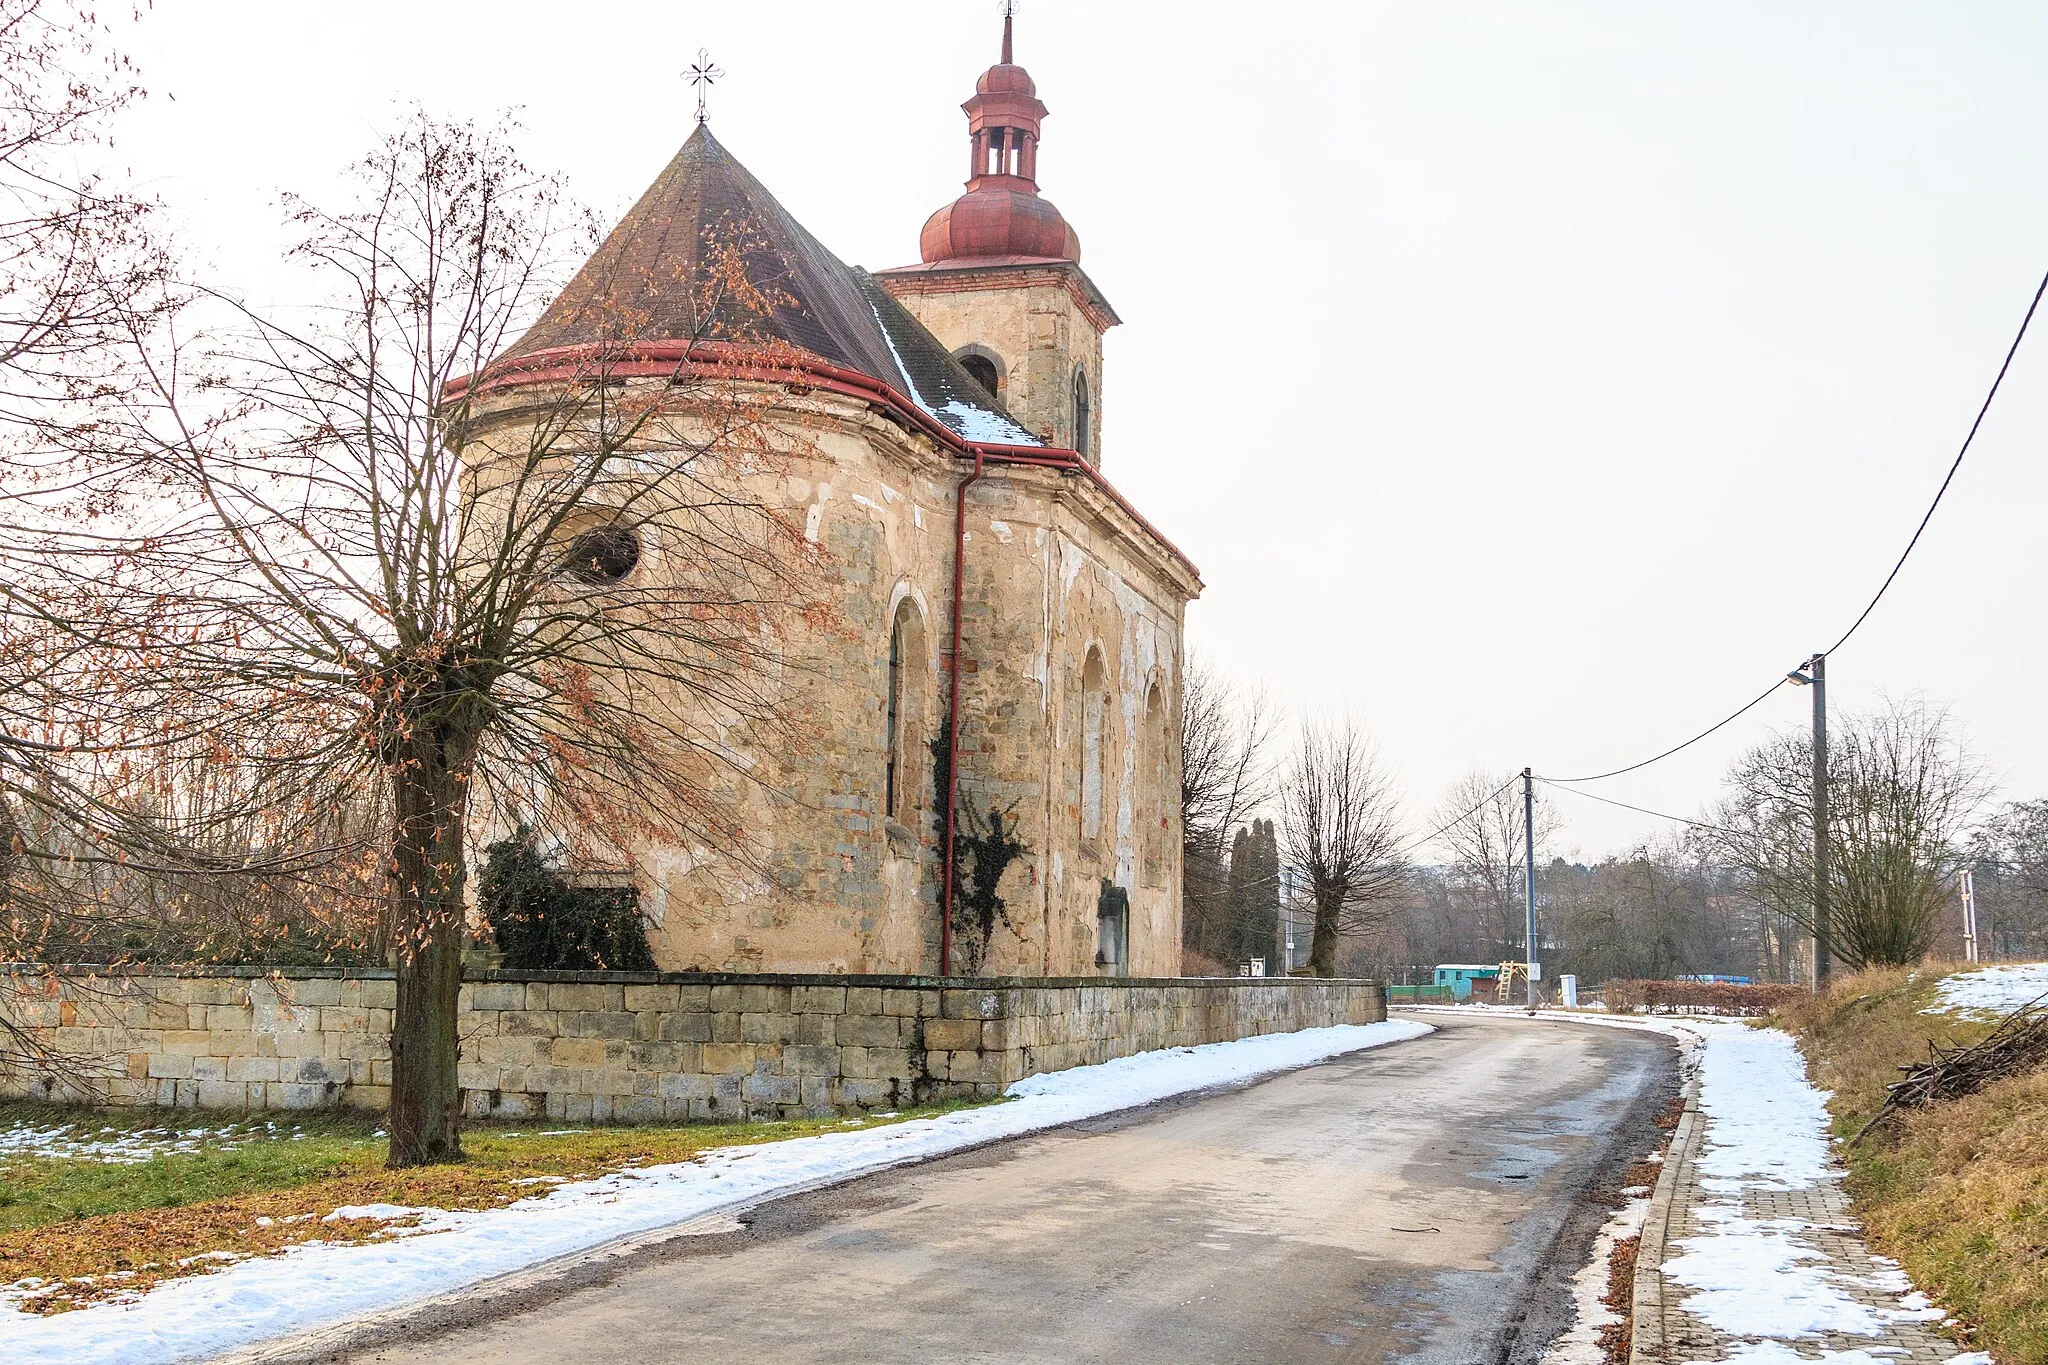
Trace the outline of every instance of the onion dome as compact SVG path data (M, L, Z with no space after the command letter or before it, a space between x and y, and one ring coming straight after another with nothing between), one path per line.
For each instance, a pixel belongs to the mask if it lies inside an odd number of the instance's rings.
M962 106L970 125L971 162L967 193L929 218L921 233L921 256L926 264L1006 258L1079 261L1079 239L1055 207L1038 194L1036 164L1041 124L1048 111L1037 98L1030 74L1013 62L1013 20L1006 15L1001 61L979 77L975 95Z

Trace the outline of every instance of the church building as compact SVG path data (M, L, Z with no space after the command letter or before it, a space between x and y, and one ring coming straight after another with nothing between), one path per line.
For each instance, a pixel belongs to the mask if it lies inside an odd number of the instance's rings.
M648 286L634 302L643 352L692 343L693 290L718 227L743 220L754 238L745 268L769 261L767 330L803 362L804 382L775 387L774 421L804 438L808 453L775 490L828 565L835 620L784 681L820 735L798 763L777 752L749 755L769 775L749 804L769 875L740 881L703 875L701 851L652 844L627 850L655 958L667 970L1023 976L1179 975L1182 930L1179 732L1185 607L1202 589L1195 566L1121 496L1106 476L1104 334L1120 319L1081 265L1080 238L1038 188L1045 105L1013 53L1008 19L1001 54L964 105L970 153L966 191L924 223L917 264L870 272L846 265L804 230L702 123L537 324L490 367L500 388L543 381L554 361L593 344L593 321L627 268ZM992 811L1020 848L1000 877L1001 910L984 935L962 908L969 869L947 856L949 828L986 835ZM949 722L957 726L953 781L942 770Z

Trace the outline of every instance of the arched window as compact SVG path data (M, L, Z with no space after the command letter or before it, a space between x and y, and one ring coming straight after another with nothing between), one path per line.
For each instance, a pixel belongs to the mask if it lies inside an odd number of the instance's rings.
M907 597L898 605L890 633L886 683L886 742L884 808L887 817L907 826L913 825L919 802L919 785L923 768L920 758L925 674L923 622L914 602Z
M1090 445L1092 411L1088 384L1085 370L1076 368L1073 385L1074 434L1073 441L1074 449L1084 459L1092 460Z
M985 356L973 354L961 357L961 364L993 400L998 394L999 377L995 364Z
M1081 709L1081 837L1091 840L1101 838L1103 822L1105 729L1108 719L1106 672L1099 652L1091 648L1083 671Z
M1139 807L1142 812L1141 873L1145 886L1157 887L1165 886L1170 818L1179 793L1170 781L1169 743L1166 724L1166 709L1161 689L1155 684L1149 691L1140 750L1139 781L1141 787Z

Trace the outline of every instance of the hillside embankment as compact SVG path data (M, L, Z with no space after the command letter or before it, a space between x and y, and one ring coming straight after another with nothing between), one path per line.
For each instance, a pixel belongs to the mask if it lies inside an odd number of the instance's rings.
M1843 1152L1854 1208L1876 1249L1900 1261L1912 1280L1958 1319L1966 1340L2004 1365L2048 1365L2048 1066L1993 1082L1976 1094L1896 1113ZM2002 1016L2048 988L2048 969L1996 969L1970 977L1963 968L1930 964L1914 970L1869 971L1841 977L1828 992L1782 1011L1776 1021L1798 1036L1814 1083L1829 1092L1834 1132L1846 1145L1876 1114L1903 1065L1927 1058L1931 1044L1970 1044L1989 1035Z

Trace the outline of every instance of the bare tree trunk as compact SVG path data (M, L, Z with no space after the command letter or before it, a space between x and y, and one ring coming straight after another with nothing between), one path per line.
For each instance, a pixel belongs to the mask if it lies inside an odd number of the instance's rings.
M397 978L393 1024L388 1166L399 1168L460 1159L458 1053L458 1001L462 977L464 853L462 841L466 810L466 782L443 745L423 745L393 774L397 825L393 861L396 882Z
M1347 720L1336 726L1304 724L1297 756L1281 788L1284 835L1288 858L1300 872L1315 910L1309 967L1315 977L1334 977L1339 936L1372 932L1381 928L1410 884L1397 822L1398 797L1364 737Z
M1318 901L1316 908L1308 966L1313 975L1320 978L1329 978L1335 976L1335 962L1343 907L1341 903L1333 903L1327 906Z

